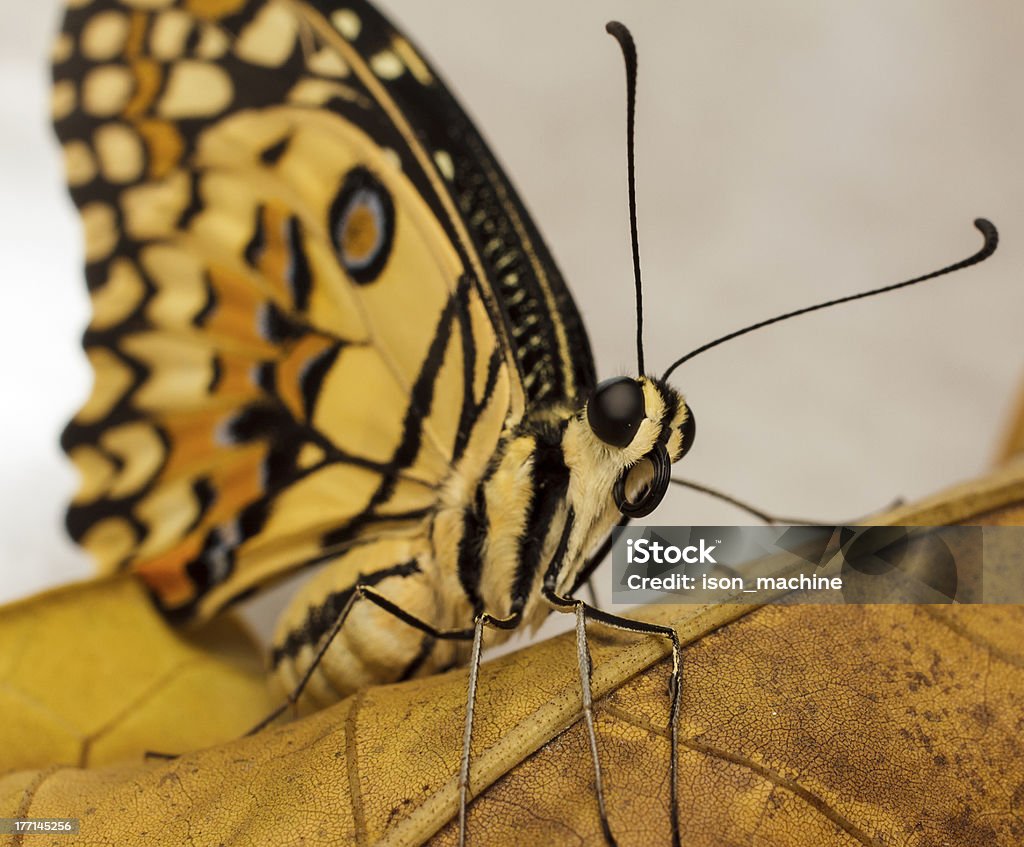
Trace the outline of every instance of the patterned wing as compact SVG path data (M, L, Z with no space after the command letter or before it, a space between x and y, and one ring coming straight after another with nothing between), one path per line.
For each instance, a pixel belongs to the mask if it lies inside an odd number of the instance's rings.
M92 395L65 432L63 444L83 479L68 515L69 532L107 569L137 569L169 614L203 618L292 569L328 559L370 536L421 534L453 466L474 478L490 459L501 433L535 403L570 397L594 383L589 348L567 290L504 176L453 99L413 48L365 3L336 8L284 0L88 0L72 3L56 48L54 110L72 195L83 217L93 317L83 341L96 375Z

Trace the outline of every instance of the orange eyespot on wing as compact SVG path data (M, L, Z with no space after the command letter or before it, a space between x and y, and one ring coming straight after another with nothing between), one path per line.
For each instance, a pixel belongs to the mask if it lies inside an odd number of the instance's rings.
M340 262L358 284L368 284L376 279L385 267L390 254L395 228L395 216L393 203L387 190L368 170L357 168L349 174L331 210L332 233Z

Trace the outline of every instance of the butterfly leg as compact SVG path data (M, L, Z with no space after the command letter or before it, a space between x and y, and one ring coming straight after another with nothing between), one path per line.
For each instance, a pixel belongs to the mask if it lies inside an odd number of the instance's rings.
M348 600L327 634L321 641L313 658L296 684L291 688L282 704L246 733L250 735L257 733L298 703L308 684L358 601L367 600L384 610L399 620L437 640L470 640L473 636L473 629L439 629L407 612L376 591L372 586L358 583L353 588Z
M584 584L588 584L592 606L597 606L596 595L592 583L592 578L595 571L605 560L611 551L615 537L614 533L607 536L600 546L586 561L576 577L571 588L567 593L571 598ZM627 516L621 516L616 528L622 528L628 526L631 519Z
M282 694L282 705L252 730L256 731L296 704L324 707L370 685L391 683L431 673L466 662L474 629L462 623L470 616L444 604L441 581L428 540L420 536L408 538L383 538L357 545L339 555L300 587L279 620L272 642L271 663L277 688Z
M287 694L285 701L258 724L248 731L246 735L255 734L277 719L280 715L297 704L314 674L358 602L362 600L368 601L400 621L436 640L458 640L467 641L474 638L474 629L464 628L443 629L438 628L406 611L369 585L358 583L353 588L345 606L335 620L329 632L321 641L313 658L298 681Z
M459 847L465 847L466 839L466 822L467 810L470 797L470 764L472 733L482 651L483 631L486 626L506 630L517 628L521 620L521 614L517 612L505 618L500 618L484 613L478 614L474 621L472 650L469 671L467 702L459 777Z
M593 579L593 575L596 570L604 561L611 551L615 535L610 533L601 545L587 560L577 576L572 587L568 592L568 596L574 596L581 588L586 587L590 606L595 607L599 605L596 591ZM627 526L631 519L627 516L622 516L617 525L618 529Z
M609 845L616 845L607 817L593 712L593 701L591 684L592 664L586 632L587 618L622 631L640 634L658 635L668 639L672 649L672 668L669 681L670 711L669 716L670 744L670 762L669 777L672 847L680 847L680 837L677 786L678 730L681 672L681 646L675 630L669 627L633 620L605 612L576 599L558 594L550 582L542 587L542 595L557 611L576 614L577 649L584 716L595 775L595 788L604 836Z

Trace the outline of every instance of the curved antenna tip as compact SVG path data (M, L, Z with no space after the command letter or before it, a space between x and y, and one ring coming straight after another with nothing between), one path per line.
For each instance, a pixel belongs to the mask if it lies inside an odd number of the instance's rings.
M625 55L626 59L627 65L636 63L636 51L635 42L631 32L626 25L616 20L612 20L607 23L605 28L606 32L614 37L619 43Z
M985 244L986 256L992 254L998 245L999 239L999 234L995 225L988 219L979 217L974 220L975 227L982 233L986 243Z

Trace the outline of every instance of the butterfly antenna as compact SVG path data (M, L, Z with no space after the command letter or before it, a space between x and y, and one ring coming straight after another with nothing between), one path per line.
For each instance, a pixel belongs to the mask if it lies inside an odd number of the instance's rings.
M897 283L828 301L782 314L735 331L703 345L681 357L668 367L661 379L666 381L674 370L684 363L705 352L725 342L778 322L826 308L903 288L961 270L984 261L994 253L998 245L999 238L997 228L985 218L979 218L974 221L975 226L984 236L984 243L981 249L970 257L928 274Z
M637 364L639 376L645 372L643 342L643 304L636 207L634 138L637 65L637 54L635 44L630 32L623 23L612 21L606 24L606 31L617 40L622 51L625 64L627 87L627 155L629 207L632 251L635 285Z

